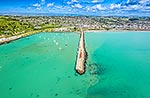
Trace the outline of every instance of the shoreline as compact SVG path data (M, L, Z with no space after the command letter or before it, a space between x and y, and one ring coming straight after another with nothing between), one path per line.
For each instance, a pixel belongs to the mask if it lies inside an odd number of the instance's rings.
M117 32L115 33L122 32L150 32L150 31L146 31L142 30L144 31L140 30L139 31L137 30L85 30L85 33L98 33L111 32Z
M15 40L29 36L40 32L38 31L32 31L30 32L29 32L22 34L9 37L4 38L0 38L0 45L11 42L11 41L15 41Z
M0 38L0 45L11 42L12 41L22 38L35 34L41 32L47 32L43 30L44 31L33 31L18 35L4 38ZM88 33L103 33L114 32L119 33L123 32L121 33L125 32L123 33L128 32L149 32L150 34L150 31L142 31L138 30L140 31L134 30L86 30L83 32ZM58 32L65 33L75 33L79 34L81 32L75 31L70 32L72 31L49 31L52 33L58 33L56 32L60 33Z

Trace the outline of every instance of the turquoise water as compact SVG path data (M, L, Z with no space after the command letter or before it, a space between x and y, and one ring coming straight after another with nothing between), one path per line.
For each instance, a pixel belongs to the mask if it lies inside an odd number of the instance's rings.
M86 46L88 53L88 57L87 64L86 68L87 70L85 74L81 76L75 73L74 67L75 65L76 56L79 37L79 34L73 33L41 33L17 40L10 43L6 44L0 46L0 98L150 98L150 47L150 32L101 32L99 33L86 33L85 36L86 42Z

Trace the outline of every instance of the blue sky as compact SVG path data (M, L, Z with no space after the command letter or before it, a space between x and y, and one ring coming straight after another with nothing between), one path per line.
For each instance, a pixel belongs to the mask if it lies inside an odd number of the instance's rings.
M0 12L3 13L14 13L12 12L21 13L53 13L70 14L89 15L97 15L101 16L102 15L115 15L126 16L130 15L145 16L150 16L150 0L0 0Z

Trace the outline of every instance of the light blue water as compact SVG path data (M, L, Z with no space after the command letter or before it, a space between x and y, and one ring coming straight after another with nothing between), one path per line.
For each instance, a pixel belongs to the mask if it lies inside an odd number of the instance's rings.
M8 44L1 45L0 48L0 98L150 98L150 44L150 33L146 32L105 32L101 33L85 33L86 47L88 52L87 69L86 73L81 76L76 74L74 69L76 57L78 42L79 38L79 34L73 33L41 33L17 40Z
M97 65L98 63L98 70L99 82L93 86L91 86L88 90L88 98L150 98L150 43L150 33L146 32L116 32L106 32L104 33L90 33L86 34L86 36L87 48L92 59Z

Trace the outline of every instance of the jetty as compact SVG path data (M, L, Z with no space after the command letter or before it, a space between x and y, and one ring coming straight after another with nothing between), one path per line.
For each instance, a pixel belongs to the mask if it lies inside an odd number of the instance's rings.
M81 76L85 71L85 67L86 57L86 53L84 39L84 33L82 29L81 28L80 37L79 44L78 45L78 49L77 56L75 69L77 73L79 73Z

